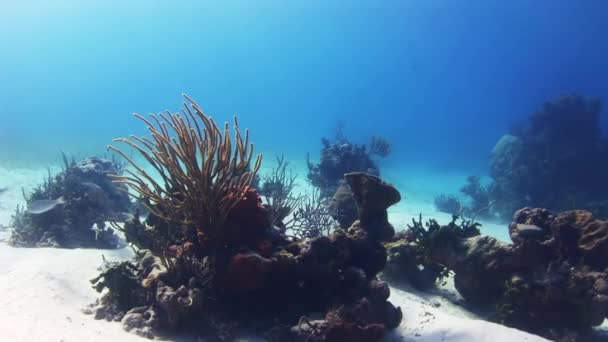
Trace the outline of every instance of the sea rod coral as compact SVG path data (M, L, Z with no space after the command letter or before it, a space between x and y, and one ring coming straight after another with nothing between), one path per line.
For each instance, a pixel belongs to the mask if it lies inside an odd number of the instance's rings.
M145 123L152 134L152 140L145 137L131 136L131 139L121 138L114 140L125 143L137 150L161 177L162 182L158 181L124 152L120 149L110 145L109 149L114 150L127 160L135 170L125 169L127 175L114 175L116 182L125 184L138 194L150 212L167 222L195 229L200 243L214 241L222 233L221 229L229 213L247 194L249 187L261 164L262 156L257 155L253 169L249 169L253 154L253 144L249 145L249 134L247 129L243 138L239 129L237 118L234 117L235 144L234 153L228 123L224 127L223 133L213 119L205 115L202 109L188 96L184 95L189 104L184 104L183 116L169 112L156 115L150 114L150 120L139 114L133 114Z

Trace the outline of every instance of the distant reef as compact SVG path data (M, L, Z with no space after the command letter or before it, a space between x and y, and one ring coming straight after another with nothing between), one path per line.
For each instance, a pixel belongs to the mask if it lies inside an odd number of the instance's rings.
M575 93L562 96L547 102L524 122L516 126L498 140L491 152L489 173L491 178L491 183L485 186L471 177L462 192L469 200L460 202L460 206L467 215L497 216L505 221L509 220L513 212L525 206L543 207L558 211L577 209L585 209L599 217L608 218L608 176L608 138L601 133L600 121L601 103L599 99L589 98ZM452 213L458 205L454 203L455 196L446 194L436 197L436 207L440 210Z
M328 202L328 207L333 218L339 222L341 228L348 228L357 218L355 204L349 187L343 178L344 174L351 172L364 172L371 175L380 176L379 160L387 157L392 152L392 143L387 139L380 136L372 136L368 144L355 144L348 140L343 133L344 123L338 122L334 139L321 138L322 147L320 153L320 162L314 163L307 155L307 162L308 170L307 179L320 193L320 197Z
M111 227L106 227L106 221L126 221L129 217L132 206L124 185L114 183L110 175L117 175L122 173L124 165L113 161L95 157L85 158L77 163L73 158L70 162L64 154L64 168L54 176L49 172L47 178L29 194L24 193L26 206L17 208L11 220L12 232L9 242L12 246L25 247L47 247L70 248L82 247L99 248L115 248L122 245Z

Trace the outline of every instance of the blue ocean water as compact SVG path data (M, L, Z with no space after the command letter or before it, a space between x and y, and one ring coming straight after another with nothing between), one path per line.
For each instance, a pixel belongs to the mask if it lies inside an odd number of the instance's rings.
M0 0L0 242L4 244L15 206L23 203L22 188L25 194L45 178L47 165L53 172L61 168L62 151L77 158L104 154L112 138L148 134L144 125L131 114L179 110L186 92L219 122L229 121L237 114L242 128L249 128L257 151L265 154L265 173L276 155L283 154L304 173L307 153L317 160L323 137L333 138L337 122L345 122L345 136L355 143L367 143L371 136L383 136L392 142L392 154L379 162L383 178L397 186L403 200L390 208L390 221L398 231L406 228L413 217L433 218L447 224L453 214L438 212L432 199L440 193L458 193L467 175L480 175L487 181L490 151L499 138L549 100L572 91L603 100L602 125L608 133L608 0L175 0L171 1L151 0ZM112 339L113 331L80 314L83 305L97 297L90 288L89 280L102 259L102 252L83 249L50 251L9 248L0 249L0 263L7 266L4 294L9 325L23 336L49 336L82 338ZM504 338L499 327L445 321L439 315L438 326L449 327L434 334L438 339L450 335L467 340L457 329L484 330L477 336ZM435 318L428 307L421 312L404 301L404 325L417 340ZM511 240L506 223L491 217L482 219L482 232L506 242ZM112 259L126 259L131 249L124 248L116 252L102 251ZM399 304L399 292L395 291L390 299ZM36 305L28 306L32 297Z
M269 154L286 153L293 158L318 153L321 136L332 136L337 119L346 122L346 135L356 142L366 142L370 135L383 135L392 140L394 153L386 163L397 168L422 167L477 173L486 172L488 154L495 141L516 121L526 117L548 99L573 90L608 101L608 47L606 43L608 2L600 0L578 1L552 0L524 1L435 1L421 0L397 1L107 1L40 1L0 2L0 118L0 162L7 164L46 164L59 160L59 150L78 155L101 154L113 137L144 133L144 126L130 114L180 109L182 91L189 94L219 121L229 120L233 114L239 115L242 127L249 127L259 151Z

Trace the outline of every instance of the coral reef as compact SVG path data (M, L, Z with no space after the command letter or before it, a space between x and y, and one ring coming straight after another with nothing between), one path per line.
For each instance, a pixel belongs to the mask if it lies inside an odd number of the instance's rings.
M576 209L586 209L601 217L608 217L608 204L603 195L608 191L608 181L605 176L608 171L608 141L600 132L600 116L601 106L599 100L587 98L577 94L569 94L557 98L544 104L543 108L534 113L520 129L500 138L492 150L490 165L490 174L493 179L490 189L490 195L494 203L492 209L507 221L514 211L525 206L543 207L558 211Z
M310 193L294 195L293 191L296 185L297 176L291 174L291 170L287 173L288 162L285 161L284 157L280 155L277 159L277 166L273 168L270 174L262 178L262 185L259 192L264 199L264 206L268 214L268 218L272 227L277 227L281 234L289 234L296 238L310 238L328 234L336 229L337 225L331 215L327 199L321 197L318 190L314 190Z
M191 330L209 340L231 340L239 328L266 334L268 340L319 341L360 340L381 342L389 331L401 322L401 311L388 302L389 287L376 277L386 264L386 250L381 242L392 238L393 230L387 219L386 209L401 199L397 190L375 177L361 173L346 175L358 207L359 220L346 230L337 230L329 235L293 240L271 225L267 209L257 192L250 184L259 167L259 158L254 167L249 168L253 149L242 139L235 121L236 145L231 145L227 128L222 133L192 100L186 96L185 119L179 114L151 116L156 126L146 121L154 139L135 138L143 147L127 140L121 140L135 147L162 176L166 184L142 182L154 179L130 159L136 171L115 180L127 184L142 197L152 214L142 223L137 216L124 225L125 236L138 252L134 262L109 265L92 283L103 295L92 310L96 317L122 321L124 328L146 337L152 337L162 332ZM169 129L174 129L175 139L166 139ZM164 153L149 153L153 149Z
M322 198L330 198L336 191L345 173L353 172L365 172L374 175L379 175L379 169L376 163L372 158L365 145L359 145L351 143L345 140L334 143L325 138L321 140L323 145L321 152L320 162L317 164L312 163L308 157L307 162L309 171L307 176L312 185L320 189Z
M64 169L53 177L50 173L45 181L29 195L24 193L27 208L17 208L11 223L13 230L9 241L13 246L30 247L81 247L114 248L119 246L119 241L113 230L105 225L105 221L123 221L130 218L131 203L124 187L113 183L110 177L121 172L122 167L108 160L92 157L78 162L70 161L64 156Z
M524 208L516 212L509 228L512 244L502 243L491 237L480 235L462 237L454 227L441 227L447 233L435 242L426 244L424 253L430 261L444 266L455 273L454 280L456 288L472 308L492 312L492 318L501 323L552 338L559 338L567 335L578 334L583 337L592 326L600 325L608 316L608 251L606 242L608 235L608 222L596 219L591 212L576 210L556 214L545 209Z

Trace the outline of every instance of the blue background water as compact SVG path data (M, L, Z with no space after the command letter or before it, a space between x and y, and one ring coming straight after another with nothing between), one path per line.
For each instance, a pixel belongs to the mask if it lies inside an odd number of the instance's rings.
M608 100L608 19L608 0L460 1L189 1L2 1L0 5L0 163L12 164L45 163L58 159L59 150L80 154L103 153L105 145L114 137L144 132L142 125L129 114L179 108L182 91L191 95L213 116L223 121L238 113L242 126L250 127L259 149L268 153L287 152L292 158L318 152L320 136L331 136L337 118L347 121L346 135L361 143L374 134L387 136L395 145L389 164L405 167L422 166L484 172L488 154L494 143L516 120L526 117L546 100L572 89Z

